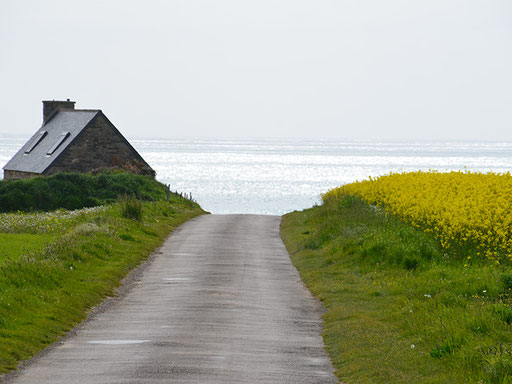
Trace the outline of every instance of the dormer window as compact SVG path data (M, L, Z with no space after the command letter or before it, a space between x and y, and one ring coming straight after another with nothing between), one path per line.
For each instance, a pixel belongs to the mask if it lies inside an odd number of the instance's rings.
M47 155L52 155L66 139L70 136L70 132L63 132L59 137L53 146L48 150Z
M33 140L25 151L25 154L29 154L39 143L47 134L47 131L42 131L37 133Z

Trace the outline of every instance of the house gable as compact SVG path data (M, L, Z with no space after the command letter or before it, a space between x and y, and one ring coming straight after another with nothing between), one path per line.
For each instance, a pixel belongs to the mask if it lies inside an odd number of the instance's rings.
M58 172L87 172L95 170L113 168L121 168L129 170L139 174L145 174L154 176L154 171L120 133L101 111L100 111L53 162L44 172L46 174L52 174Z

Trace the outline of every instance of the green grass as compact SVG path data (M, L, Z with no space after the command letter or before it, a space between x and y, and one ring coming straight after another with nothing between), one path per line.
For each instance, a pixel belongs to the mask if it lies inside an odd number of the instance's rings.
M49 240L52 235L43 234L23 235L16 234L2 235L14 240L18 236L29 236L33 242L42 241L33 251L22 255L14 253L0 264L0 373L14 369L20 361L29 358L42 349L54 342L86 317L89 310L115 291L124 276L149 256L154 249L159 246L174 228L191 218L205 212L196 204L172 194L170 203L163 201L142 203L142 221L122 217L120 205L116 204L106 209L91 212L53 241L44 245L44 239Z
M442 253L434 240L426 234L375 209L355 198L348 196L338 201L328 202L321 206L283 216L281 233L294 263L308 287L322 301L327 310L325 315L323 337L339 378L347 384L356 383L512 383L512 308L511 304L512 272L509 267L465 263Z
M19 233L12 234L10 233L0 233L0 263L7 261L14 261L19 259L22 255L40 250L47 246L51 242L55 240L57 236L56 234L41 234Z

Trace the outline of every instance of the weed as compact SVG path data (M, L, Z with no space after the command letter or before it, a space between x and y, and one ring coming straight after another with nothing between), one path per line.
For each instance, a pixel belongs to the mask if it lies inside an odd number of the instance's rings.
M511 324L512 322L512 306L503 304L504 303L498 303L493 305L493 313L501 320L507 323L507 324Z
M462 338L450 338L441 344L439 344L432 348L430 352L430 356L434 358L441 358L447 355L451 354L457 349L461 347L464 342Z
M507 272L500 274L500 277L506 291L512 289L512 273L508 272Z
M483 369L482 382L488 384L508 384L512 383L512 359L510 356L498 355L491 355L485 357L483 365Z
M130 241L135 241L135 239L131 234L125 233L121 233L119 236L119 237L121 240Z
M124 195L119 198L119 203L122 217L138 221L142 221L143 215L143 206L142 201L133 196Z
M420 264L420 263L419 259L412 257L406 257L402 260L402 264L405 269L409 270L413 270L417 269Z

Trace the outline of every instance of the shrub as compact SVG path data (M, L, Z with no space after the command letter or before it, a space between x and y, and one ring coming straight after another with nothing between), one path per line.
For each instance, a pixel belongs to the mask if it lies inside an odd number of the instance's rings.
M37 177L25 180L0 180L0 212L31 211L48 211L62 208L72 210L112 203L116 201L120 195L134 195L141 200L154 201L166 199L166 186L148 176L137 175L129 172L111 171L97 174L71 173L60 173L45 177Z

